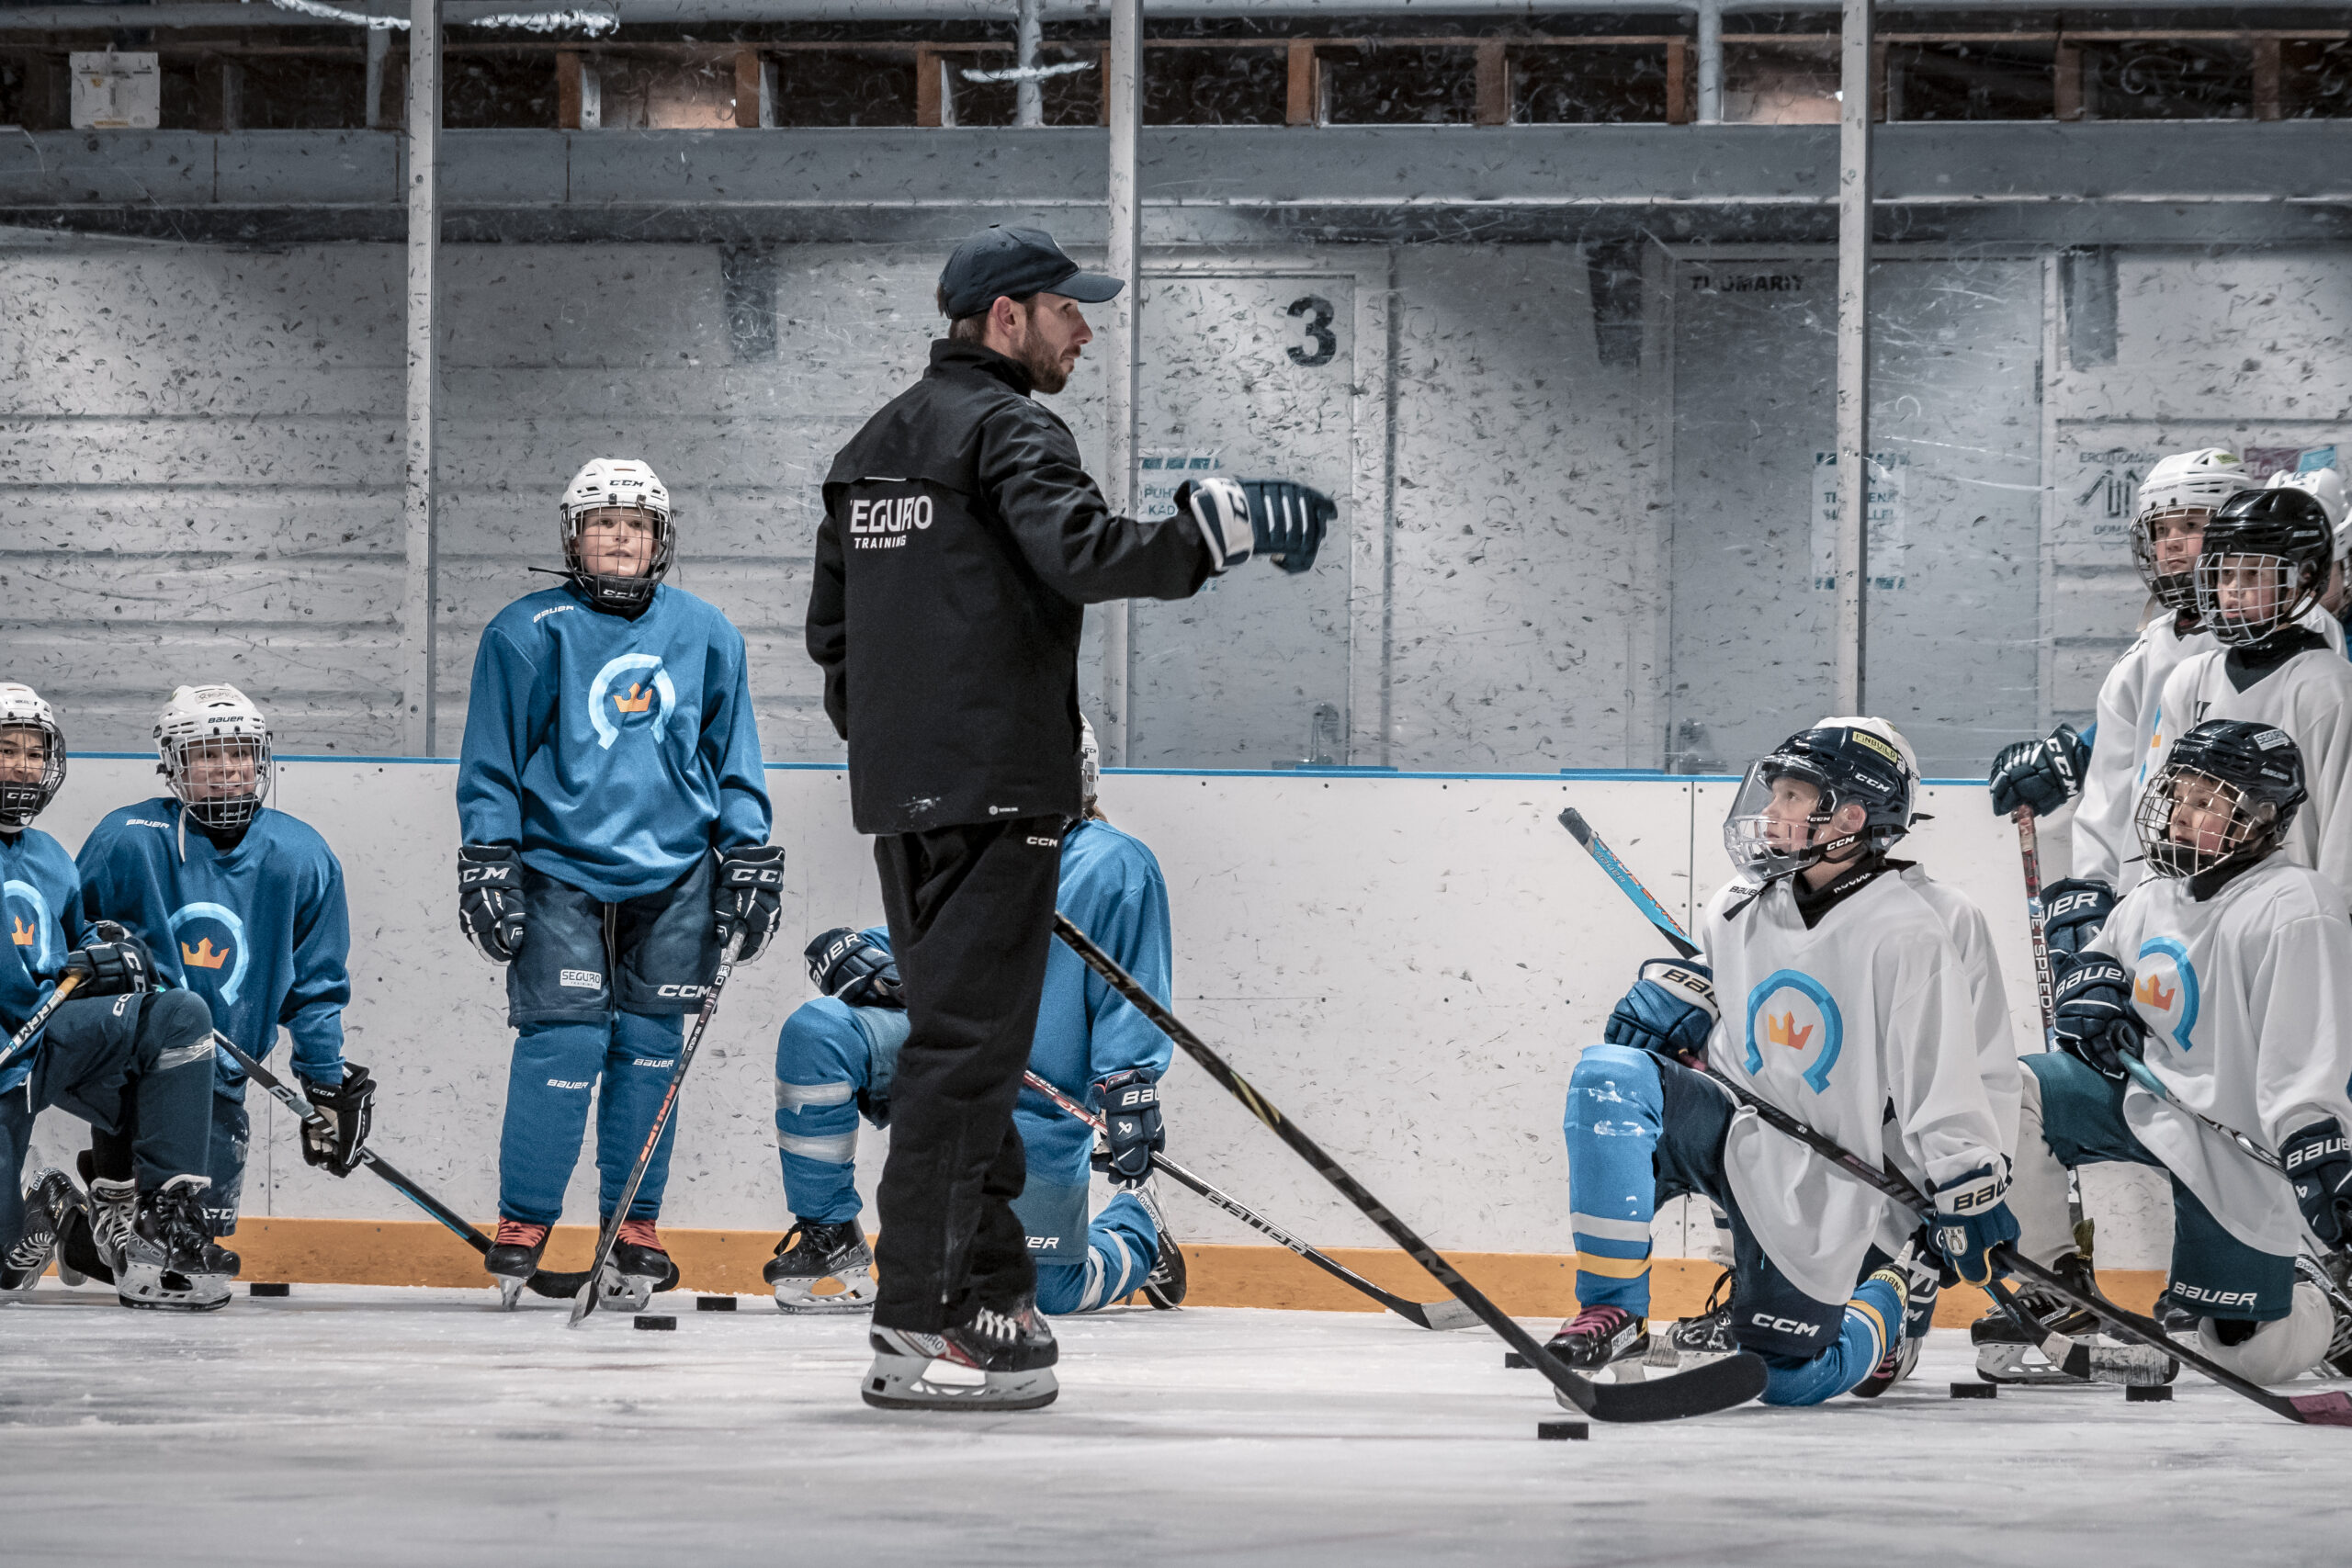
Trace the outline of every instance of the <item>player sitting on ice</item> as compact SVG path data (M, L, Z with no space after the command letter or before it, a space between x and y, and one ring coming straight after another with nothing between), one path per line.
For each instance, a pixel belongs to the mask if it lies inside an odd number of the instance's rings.
M2320 499L2302 489L2280 488L2242 493L2224 505L2206 529L2196 569L2197 605L2220 646L2185 660L2166 681L2161 699L2155 744L2162 749L2208 720L2233 719L2284 730L2300 750L2308 800L2281 841L2286 857L2324 874L2342 897L2352 888L2352 664L2312 622L2332 625L2324 611L2313 615L2335 568L2335 533Z
M784 850L766 844L770 818L741 635L716 607L661 580L673 559L674 533L669 492L643 462L595 459L572 478L559 504L568 582L516 600L484 628L474 666L458 782L460 919L467 936L491 962L507 964L508 1024L516 1031L500 1152L500 1225L485 1263L510 1307L538 1264L582 1142L592 1090L599 1082L597 1147L602 1216L608 1221L651 1128L684 1041L684 1015L698 1011L724 946L740 932L746 963L764 949L777 920ZM656 1230L677 1124L665 1128L596 1288L630 1311L679 1280Z
M2134 814L2149 874L2113 910L2097 949L2079 955L2058 982L2056 1022L2063 1054L2029 1056L2012 1198L2021 1230L2020 1255L2047 1262L2066 1248L2065 1167L2118 1160L2165 1169L2172 1185L2175 1224L2168 1298L2197 1315L2203 1350L2257 1383L2289 1380L2326 1361L2352 1376L2352 1315L2296 1278L2296 1257L2306 1228L2332 1253L2352 1241L2352 938L2342 889L2282 852L2306 795L2301 759L2292 739L2276 728L2237 720L2200 723L2171 747ZM2283 1160L2292 1183L2189 1115L2186 1105ZM2139 1059L2177 1106L2132 1081L2126 1057ZM1980 1352L1980 1369L1998 1377L2011 1359Z
M224 1305L240 1260L210 1241L203 1221L212 1078L211 1020L202 998L185 991L153 989L153 961L135 935L114 924L85 918L74 861L53 837L28 825L54 797L66 775L65 744L51 707L29 686L0 682L0 873L13 957L0 960L0 1025L12 1041L68 976L76 987L20 1052L0 1043L0 1293L29 1292L50 1261L61 1226L81 1212L83 1199L62 1171L43 1170L21 1197L17 1186L37 1112L49 1105L130 1141L132 1191L113 1281L125 1306L204 1312Z
M1123 1190L1089 1223L1090 1131L1034 1089L1023 1088L1012 1113L1026 1159L1026 1186L1012 1206L1037 1265L1036 1306L1053 1315L1095 1311L1141 1290L1153 1307L1177 1307L1186 1290L1182 1253L1168 1235L1151 1185L1150 1155L1164 1144L1156 1086L1172 1053L1168 1039L1057 942L1049 956L1028 1069L1104 1115L1108 1134L1092 1163ZM776 1066L776 1134L786 1193L796 1221L763 1272L785 1312L870 1311L872 1256L856 1222L862 1206L853 1180L858 1116L887 1126L890 1084L910 1028L885 930L836 929L808 948L811 981L825 994L793 1012L779 1035ZM1108 823L1099 810L1091 727L1082 730L1083 817L1063 835L1057 906L1165 1004L1170 994L1170 931L1165 884L1156 859L1142 842Z
M1887 1200L1759 1120L1681 1058L1694 1058L1871 1162L1888 1159L1935 1197L1934 1246L1972 1281L1992 1273L1989 1249L2017 1235L2002 1199L2007 1179L2004 1126L1986 1092L1969 969L1953 941L1949 912L1921 894L1886 852L1909 829L1917 778L1899 737L1883 720L1848 717L1797 734L1749 768L1724 827L1725 845L1741 876L1714 897L1698 931L1701 959L1652 962L1611 1020L1611 1043L1585 1049L1573 1070L1566 1119L1580 1309L1550 1343L1574 1367L1636 1375L1648 1348L1650 1224L1659 1201L1694 1192L1721 1204L1732 1221L1736 1263L1729 1314L1730 1345L1759 1354L1770 1367L1767 1404L1817 1404L1860 1384L1889 1358L1917 1278L1937 1267L1913 1245L1914 1220ZM1717 989L1733 1007L1718 1017Z
M208 1003L214 1026L254 1059L266 1061L283 1027L291 1037L295 1075L333 1133L303 1132L303 1157L340 1177L356 1168L368 1130L375 1087L366 1068L344 1060L342 1012L349 998L349 929L342 868L322 836L297 818L264 805L272 783L271 736L262 712L234 685L176 688L153 728L167 793L111 812L94 829L77 857L85 912L129 927L155 956L158 980L194 991ZM63 1231L60 1262L76 1272L111 1280L128 1214L134 1163L128 1136L94 1129L84 1168L92 1201L91 1223ZM234 1234L250 1137L245 1074L225 1052L216 1055L206 1200L206 1230L216 1238Z

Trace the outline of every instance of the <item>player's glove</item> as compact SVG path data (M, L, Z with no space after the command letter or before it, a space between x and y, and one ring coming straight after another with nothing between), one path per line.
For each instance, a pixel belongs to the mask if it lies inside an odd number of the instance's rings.
M803 950L810 982L822 993L853 1007L878 1006L903 1010L905 1006L899 970L888 948L855 928L841 927L821 933Z
M1255 554L1264 554L1288 573L1304 572L1312 566L1329 524L1337 517L1336 506L1328 496L1304 486L1283 480L1238 481L1222 477L1186 481L1173 498L1179 513L1192 515L1210 552L1213 572L1222 573Z
M1936 1246L1965 1281L1982 1286L1997 1271L1988 1254L1991 1248L2018 1240L2019 1229L2006 1205L2007 1172L1985 1165L1938 1188L1932 1228Z
M514 846L503 844L463 844L459 849L460 922L465 934L484 957L494 964L509 963L518 954L526 937L526 922L521 893L521 863Z
M332 1087L303 1080L302 1088L312 1107L320 1112L325 1125L306 1122L302 1125L302 1153L307 1164L323 1168L338 1178L347 1176L359 1166L361 1152L371 1127L375 1085L366 1067L345 1061L342 1083Z
M2040 818L2054 814L2080 794L2092 748L2070 725L2061 725L2043 739L2011 744L1997 753L1988 778L1994 812L2007 818L2022 805Z
M91 942L66 954L61 976L76 976L76 997L94 998L141 994L152 987L155 971L153 959L142 942L120 923L102 919L90 926Z
M2087 879L2066 879L2052 885L2043 894L2045 940L2051 954L2073 958L2084 953L2097 938L2116 904L2115 894L2107 883Z
M2143 1055L2145 1027L2132 1005L2131 974L2110 955L2094 950L2078 955L2058 978L2054 993L2054 1032L2059 1047L2116 1082L2128 1077L2122 1057Z
M764 952L780 922L781 880L786 852L781 845L744 846L720 852L714 888L714 925L717 941L721 952L740 929L745 941L737 962L749 963Z
M2332 1118L2305 1126L2288 1135L2281 1148L2281 1158L2307 1226L2329 1248L2341 1248L2352 1242L2352 1145L2340 1122Z
M1103 1077L1093 1086L1094 1100L1103 1114L1104 1136L1091 1157L1092 1168L1105 1173L1115 1187L1137 1187L1151 1176L1150 1155L1164 1150L1165 1137L1156 1082L1147 1071L1130 1068Z
M1614 1008L1604 1028L1603 1036L1607 1043L1639 1048L1686 1065L1704 1061L1707 1040L1719 1017L1709 967L1681 959L1657 959L1644 963L1636 984Z

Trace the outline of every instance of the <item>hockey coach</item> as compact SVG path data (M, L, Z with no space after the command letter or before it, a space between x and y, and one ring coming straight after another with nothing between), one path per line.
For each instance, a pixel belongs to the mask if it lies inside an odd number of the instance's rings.
M1146 521L1114 515L1084 468L1071 431L1034 396L1061 392L1091 334L1080 308L1114 299L1120 280L1083 271L1042 230L992 226L960 243L942 272L935 299L951 324L920 380L876 412L837 456L826 478L805 637L823 673L826 711L846 743L854 827L874 838L882 897L911 1028L887 1104L891 1142L879 1185L878 1284L865 1402L886 1407L1035 1408L1056 1395L1052 1331L1034 1308L1035 1269L1011 1202L1024 1186L1023 1149L1012 1120L1036 1020L1051 932L1062 832L1081 809L1077 658L1084 605L1127 598L1182 599L1255 553L1295 573L1308 570L1336 509L1327 496L1288 481L1193 480L1177 492L1175 516Z

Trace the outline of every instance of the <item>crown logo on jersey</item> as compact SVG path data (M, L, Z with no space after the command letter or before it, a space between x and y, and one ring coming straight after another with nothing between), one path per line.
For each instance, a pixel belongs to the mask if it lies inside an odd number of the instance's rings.
M20 917L12 917L12 938L16 946L33 946L37 944L38 932L35 927L28 926Z
M652 690L632 682L628 695L625 697L616 693L613 699L617 710L622 713L643 713L650 710L653 695Z
M1793 1012L1781 1015L1767 1014L1767 1036L1770 1043L1801 1051L1806 1047L1814 1032L1814 1024L1796 1028Z
M2135 984L2133 993L2135 1000L2160 1011L2170 1011L2177 996L2177 987L2170 991L2164 990L2158 976L2151 975Z
M213 949L209 936L202 938L195 950L188 949L185 943L181 943L181 953L185 962L193 966L217 970L223 967L231 954L231 950L225 949L216 953Z

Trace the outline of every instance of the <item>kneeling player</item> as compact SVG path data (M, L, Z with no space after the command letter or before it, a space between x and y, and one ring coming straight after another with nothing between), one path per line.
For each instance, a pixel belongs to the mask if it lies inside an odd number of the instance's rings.
M2352 1314L2334 1314L2319 1288L2296 1282L2294 1260L2306 1226L2331 1250L2352 1241L2352 937L2341 888L2280 852L2306 795L2300 750L2283 730L2246 721L2199 724L2174 745L2141 798L2135 819L2148 874L2114 908L2097 949L2080 955L2058 984L2057 1034L2064 1054L2030 1056L2014 1197L2025 1256L2048 1260L2065 1248L2064 1167L2119 1160L2165 1169L2173 1187L2175 1226L2169 1299L2197 1315L2204 1350L2256 1382L2279 1382L2327 1361L2352 1375ZM2187 1113L2188 1105L2283 1159L2292 1183ZM2132 1082L2124 1057L2137 1057L2165 1089L2169 1100Z
M1914 1286L1905 1268L1864 1269L1905 1247L1913 1222L1888 1201L1738 1107L1716 1082L1668 1058L1685 1052L1870 1162L1889 1158L1936 1195L1935 1244L1969 1280L1989 1276L1988 1250L2017 1234L2001 1198L2007 1179L2001 1122L1986 1094L1968 974L1940 909L1905 880L1886 852L1909 829L1917 777L1891 728L1877 719L1850 719L1800 733L1750 768L1724 827L1726 847L1743 877L1720 892L1700 926L1701 960L1651 964L1619 1015L1647 1021L1635 1043L1591 1046L1577 1059L1566 1114L1581 1309L1551 1343L1573 1365L1594 1371L1646 1354L1650 1224L1659 1200L1696 1192L1724 1206L1732 1221L1736 1260L1729 1338L1770 1367L1766 1403L1815 1404L1856 1386L1887 1358ZM1736 1010L1717 1017L1716 984Z
M113 1283L126 1306L200 1311L224 1306L240 1260L210 1241L203 1224L212 1073L211 1021L203 999L188 993L152 990L153 961L134 935L109 922L85 923L74 862L54 838L28 825L54 796L65 775L65 746L51 708L28 686L0 683L0 880L5 880L13 958L0 961L0 1024L13 1039L69 975L76 987L28 1044L0 1066L0 1292L28 1292L47 1266L60 1229L82 1204L64 1175L45 1170L20 1198L17 1185L37 1112L53 1105L130 1144L133 1194Z

